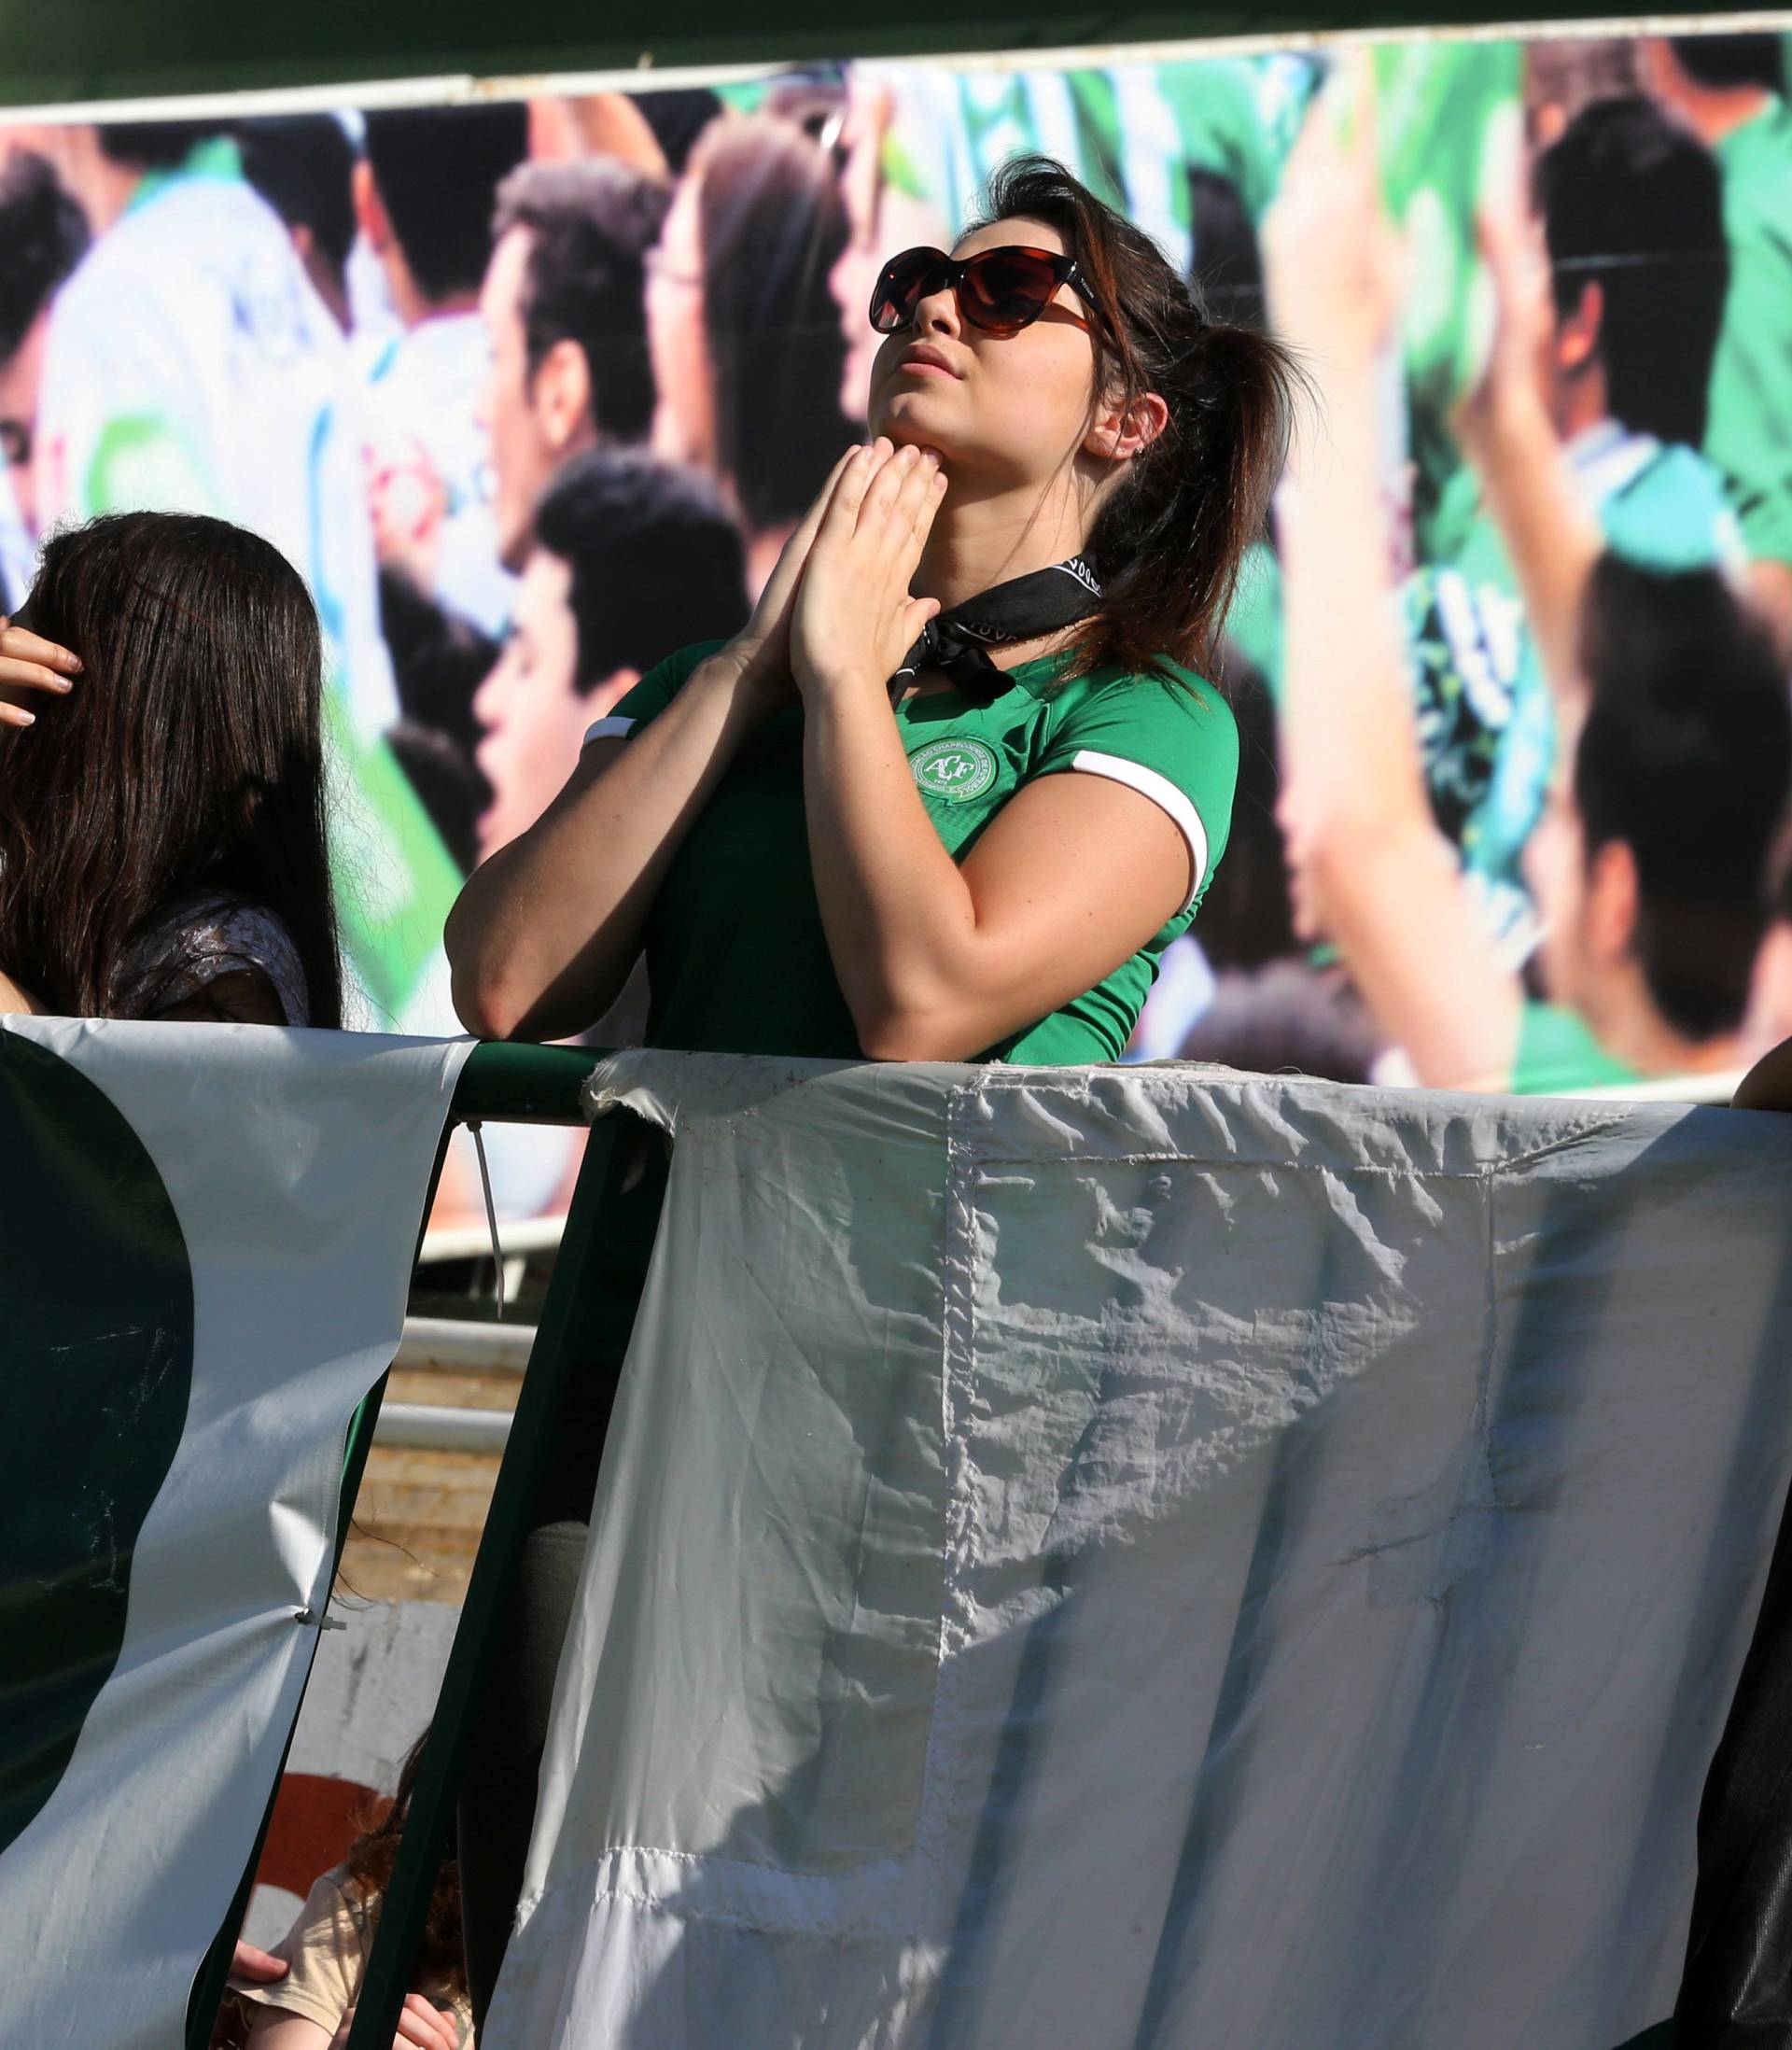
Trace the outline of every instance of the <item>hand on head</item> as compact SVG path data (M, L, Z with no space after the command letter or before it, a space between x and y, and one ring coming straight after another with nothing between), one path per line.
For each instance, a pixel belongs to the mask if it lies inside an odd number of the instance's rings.
M41 702L43 694L65 695L84 665L72 652L0 617L0 725L22 728L35 723L33 702Z

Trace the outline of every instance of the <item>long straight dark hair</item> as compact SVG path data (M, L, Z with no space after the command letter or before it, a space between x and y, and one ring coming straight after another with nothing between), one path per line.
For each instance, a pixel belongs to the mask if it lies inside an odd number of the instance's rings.
M106 1017L153 996L133 959L134 946L174 899L211 892L245 899L279 918L304 970L311 1023L342 1024L341 966L329 867L321 720L321 643L316 613L301 579L273 545L245 529L203 515L132 512L102 517L49 539L25 611L31 628L76 652L84 666L70 694L43 707L33 729L0 745L0 966L56 1014Z
M1093 327L1098 389L1129 401L1155 391L1168 406L1168 425L1150 445L1132 457L1096 518L1085 550L1103 585L1105 608L1075 636L1070 675L1113 663L1141 672L1164 656L1212 677L1218 668L1220 640L1246 549L1265 531L1269 504L1285 461L1302 374L1283 345L1254 329L1211 319L1193 288L1141 230L1100 201L1054 159L1019 155L992 175L979 225L1020 217L1056 228L1087 280L1101 317Z

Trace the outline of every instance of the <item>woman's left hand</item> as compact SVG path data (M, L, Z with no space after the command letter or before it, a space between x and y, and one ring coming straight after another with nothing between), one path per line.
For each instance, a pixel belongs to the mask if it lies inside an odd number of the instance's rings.
M941 610L936 599L912 597L909 588L947 483L933 453L879 439L855 454L842 470L817 534L793 606L791 628L791 674L805 698L833 688L880 688L895 671L925 625Z
M72 688L71 680L83 667L78 658L69 651L0 617L0 726L26 727L34 723L35 715L26 702L31 695L47 692L60 695Z

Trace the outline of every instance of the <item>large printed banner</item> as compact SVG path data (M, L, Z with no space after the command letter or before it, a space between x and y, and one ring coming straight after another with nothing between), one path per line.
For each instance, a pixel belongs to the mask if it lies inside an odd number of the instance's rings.
M1311 913L1284 772L1328 683L1283 632L1313 559L1291 555L1281 517L1254 548L1230 615L1222 679L1244 727L1243 774L1228 850L1193 933L1169 955L1133 1050L1328 1075L1559 1091L1737 1069L1792 1029L1792 914L1776 838L1786 745L1770 707L1792 655L1792 137L1781 36L1758 34L1326 45L845 65L718 84L282 115L230 107L204 120L0 128L0 580L16 606L47 527L115 506L198 505L261 527L311 580L331 647L340 889L364 1024L452 1031L439 934L462 875L538 817L574 763L584 732L664 653L735 625L842 445L864 430L874 345L865 305L886 256L958 235L990 173L1017 151L1048 152L1147 230L1219 319L1275 325L1340 234L1384 226L1403 253L1377 382L1376 460L1361 487L1390 544L1361 601L1398 611L1408 758L1463 890L1439 929L1404 930L1399 873L1361 905ZM1463 428L1514 376L1535 385L1561 466L1629 580L1598 582L1579 626L1602 716L1582 746L1521 569L1539 545ZM1329 166L1301 142L1315 125L1374 138L1373 222L1335 222L1306 248L1298 226ZM535 1134L497 1151L499 1209L527 1215L565 1201L568 1140ZM1534 302L1488 250L1533 234L1549 272ZM1421 966L1481 948L1488 973L1442 990L1396 959L1407 941ZM644 1024L638 988L594 1036L626 1045ZM1321 344L1357 319L1347 291L1321 309Z
M677 1134L665 1215L609 1434L581 1596L559 1679L521 1917L482 2043L487 2050L771 2050L825 2042L829 2050L1610 2050L1670 2014L1685 1954L1700 1794L1751 1633L1792 1464L1791 1123L1772 1115L1383 1092L1180 1070L874 1068L634 1053L598 1068L592 1101L664 1120Z
M182 2042L193 1975L229 1911L281 1763L331 1590L347 1421L396 1351L427 1185L466 1046L233 1026L13 1020L0 1033L0 1426L9 1459L0 1564L0 2041L49 2050L164 2050Z

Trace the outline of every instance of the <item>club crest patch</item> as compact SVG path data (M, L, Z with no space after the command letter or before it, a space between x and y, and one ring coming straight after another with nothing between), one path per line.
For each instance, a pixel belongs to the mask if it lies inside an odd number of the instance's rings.
M987 793L995 783L999 771L999 760L991 748L977 739L941 739L927 744L910 757L912 775L921 791L948 802L959 803L972 800Z

